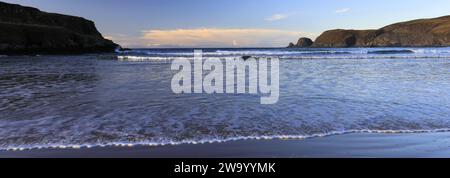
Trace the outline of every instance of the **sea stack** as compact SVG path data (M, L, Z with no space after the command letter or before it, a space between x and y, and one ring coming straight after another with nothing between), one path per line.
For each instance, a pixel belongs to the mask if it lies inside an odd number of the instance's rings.
M114 52L119 46L110 40L104 38L96 28L94 22L78 17L52 13L43 12L35 8L0 2L0 54L5 55L28 54L71 54L94 53Z
M334 30L330 30L325 32L317 38L312 47L439 47L450 46L450 16L445 16L443 17L428 19L422 19L398 23L386 26L380 29L372 30L344 30L340 29Z
M311 47L313 45L313 41L312 40L308 38L303 37L299 39L297 43L297 44L290 43L288 47L291 48L302 48Z

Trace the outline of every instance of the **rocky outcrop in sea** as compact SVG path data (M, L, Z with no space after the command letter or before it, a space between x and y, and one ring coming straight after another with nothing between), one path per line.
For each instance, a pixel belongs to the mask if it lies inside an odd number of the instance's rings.
M311 47L313 45L313 41L311 39L303 37L304 38L300 38L297 43L297 44L290 43L288 47L291 48L300 48Z

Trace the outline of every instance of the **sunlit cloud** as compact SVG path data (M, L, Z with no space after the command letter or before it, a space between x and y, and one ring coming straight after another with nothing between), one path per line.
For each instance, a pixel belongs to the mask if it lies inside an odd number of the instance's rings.
M341 8L343 9L338 9L334 12L337 13L346 13L352 10L349 8Z
M316 35L314 34L295 31L291 31L272 29L233 29L211 28L201 28L197 29L180 29L158 30L147 30L143 31L143 35L139 41L144 47L279 47L286 46L289 42L294 41L300 37L304 36L311 37Z

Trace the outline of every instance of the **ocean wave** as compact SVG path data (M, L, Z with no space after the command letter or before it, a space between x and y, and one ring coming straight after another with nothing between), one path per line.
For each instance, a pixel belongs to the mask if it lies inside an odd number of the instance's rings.
M170 62L173 60L194 60L194 57L187 57L173 56L169 57L155 56L117 56L117 58L119 61L128 62L159 62L163 63L166 62ZM242 58L242 56L236 56L232 57L204 57L207 59L211 59L228 60L232 60Z
M280 59L286 59L284 60L295 59L299 60L304 59L450 59L450 55L446 56L447 55L332 55L326 56L310 55L305 56L253 56L258 59L261 58L271 58L276 57ZM172 56L168 57L156 56L119 56L116 58L120 61L137 62L170 62L173 60L193 60L195 57L188 57ZM242 58L242 56L226 56L222 57L205 57L203 58L210 59L231 60L238 59Z
M280 59L450 59L450 56L438 55L440 56L420 55L405 55L403 56L399 55L395 56L381 55L362 55L358 56L294 56L280 57Z
M221 139L206 139L194 140L174 141L156 142L152 141L136 142L114 142L103 144L65 144L67 145L59 144L37 145L25 145L17 147L0 147L0 150L5 151L20 151L40 149L80 149L84 148L107 147L123 147L146 146L159 146L191 144L203 144L222 143L234 141L257 140L298 140L311 139L315 138L351 134L367 134L371 133L380 134L402 134L425 133L437 133L450 132L450 128L446 129L424 130L361 130L339 131L332 132L320 134L304 135L280 135L258 136L248 136L236 137Z
M340 50L317 49L311 50L313 49L303 50L285 50L281 49L265 50L261 49L249 50L238 50L240 49L232 50L212 50L204 49L202 54L206 56L221 56L244 55L293 55L322 54L326 55L327 54L360 54L367 53L364 51L357 50L349 51L344 49ZM173 50L162 50L140 49L136 49L129 51L117 51L118 54L129 55L133 54L134 55L140 55L161 56L192 56L194 51L195 50L185 50L181 51Z
M266 55L270 56L295 55L307 55L322 54L327 55L327 54L331 55L336 54L334 55L341 54L362 54L358 51L346 51L326 50L315 50L295 51L282 51L272 50L274 51L266 50L259 50L239 51L225 51L219 50L213 53L207 53L207 54L228 55Z
M169 61L175 59L190 59L186 57L159 57L141 56L117 56L117 59L120 61L164 61L162 62Z
M427 54L450 54L450 47L446 47L448 48L424 48L410 49L416 53Z
M224 50L220 49L216 50L208 49L204 49L202 55L207 58L238 58L244 56L252 56L257 58L266 57L277 57L283 59L362 59L372 59L391 58L395 59L414 58L450 58L450 48L332 48L328 49L301 49L297 50L287 49L230 49ZM177 49L154 50L150 49L134 49L136 50L120 52L118 59L124 61L166 61L174 59L192 59L194 50L184 49L185 50Z

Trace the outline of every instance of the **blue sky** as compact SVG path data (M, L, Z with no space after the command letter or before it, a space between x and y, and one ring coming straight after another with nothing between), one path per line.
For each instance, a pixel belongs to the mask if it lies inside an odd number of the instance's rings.
M248 47L252 46L267 47L284 46L302 36L314 38L325 30L337 28L352 29L358 29L379 28L391 23L420 18L426 18L450 15L450 0L374 0L370 1L356 0L133 0L129 1L117 0L5 0L7 2L36 7L44 11L55 12L84 17L95 21L98 28L104 36L110 38L126 47Z

